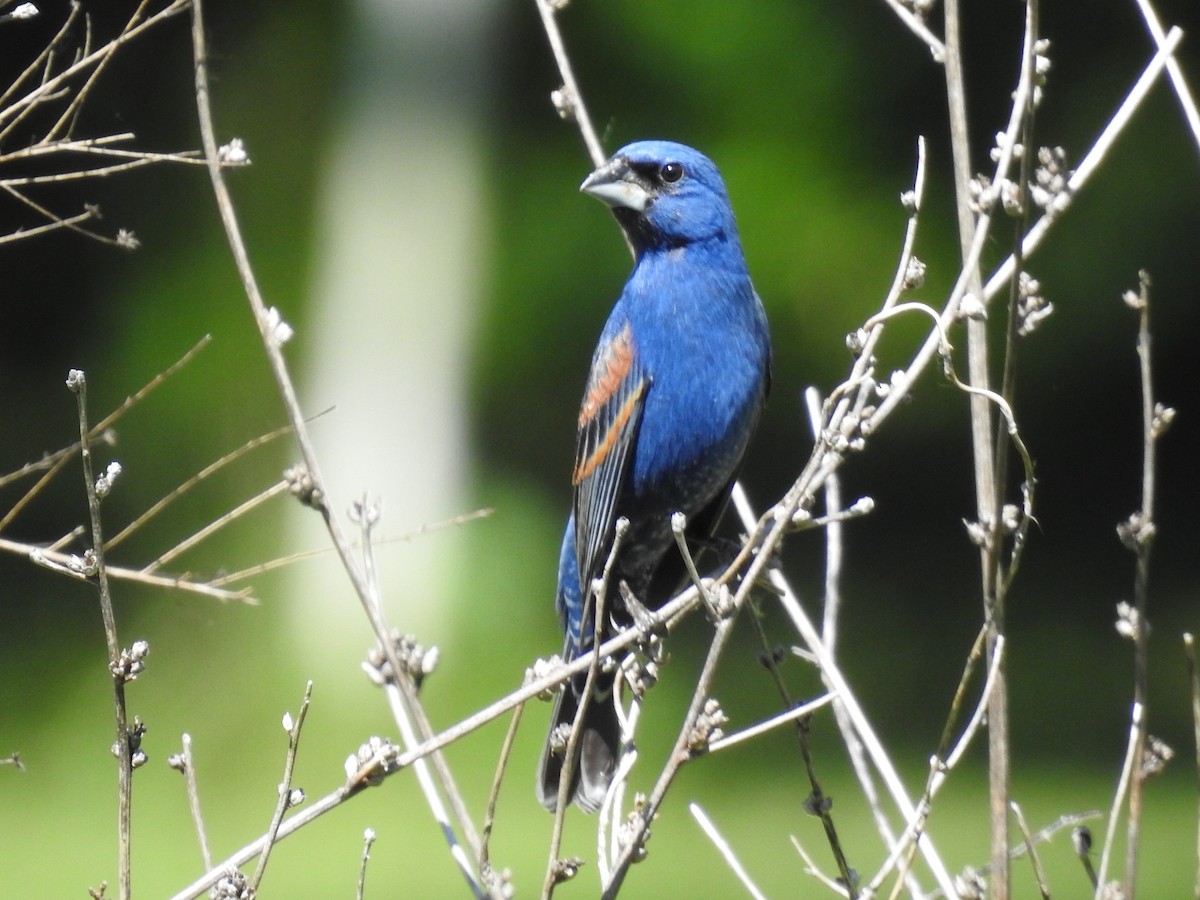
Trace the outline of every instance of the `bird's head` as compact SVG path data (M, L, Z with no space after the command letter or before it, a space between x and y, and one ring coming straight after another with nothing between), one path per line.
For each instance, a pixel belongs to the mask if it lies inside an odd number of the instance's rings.
M657 247L677 247L712 238L736 239L736 226L723 181L715 164L700 152L679 143L655 140L628 144L584 180L579 189L610 206L637 251Z

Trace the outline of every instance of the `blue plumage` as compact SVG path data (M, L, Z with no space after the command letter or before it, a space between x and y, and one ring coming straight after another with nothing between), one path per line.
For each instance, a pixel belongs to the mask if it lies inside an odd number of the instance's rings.
M573 507L562 543L556 603L565 634L564 657L569 660L591 646L594 629L589 584L600 575L612 546L614 522L624 516L630 523L616 560L606 602L609 612L598 631L602 640L630 622L617 587L623 580L643 604L656 609L678 588L683 571L671 532L670 516L677 511L687 514L689 538L706 539L717 523L769 388L770 342L765 314L749 278L733 214L719 171L709 159L690 147L662 140L629 144L586 179L580 189L609 204L635 251L635 266L603 330L595 352L579 416ZM608 675L604 676L583 720L574 782L569 796L587 811L598 809L610 782L620 737ZM562 758L547 742L537 787L543 806L556 809ZM555 708L551 730L574 719L583 678L566 686Z

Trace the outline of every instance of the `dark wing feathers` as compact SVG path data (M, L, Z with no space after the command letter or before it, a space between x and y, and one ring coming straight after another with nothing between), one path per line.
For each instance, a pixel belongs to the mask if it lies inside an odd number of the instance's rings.
M577 560L585 610L589 605L590 584L602 571L616 515L617 500L628 476L650 381L637 358L630 327L627 323L611 340L602 344L595 355L579 418L576 462L573 476ZM590 630L586 615L581 626L580 642Z

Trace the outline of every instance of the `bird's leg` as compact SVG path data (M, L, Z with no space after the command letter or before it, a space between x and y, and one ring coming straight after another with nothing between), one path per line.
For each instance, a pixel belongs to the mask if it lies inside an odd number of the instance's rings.
M656 624L653 614L636 596L625 580L621 580L619 584L619 591L626 610L632 618L632 622L644 639L649 637L654 633L663 631L662 627Z
M666 633L665 625L655 623L652 613L638 599L626 582L622 580L618 586L625 606L633 621L631 626L638 630L640 638L621 663L623 679L636 697L642 697L648 689L657 683L659 666L667 660L663 639Z

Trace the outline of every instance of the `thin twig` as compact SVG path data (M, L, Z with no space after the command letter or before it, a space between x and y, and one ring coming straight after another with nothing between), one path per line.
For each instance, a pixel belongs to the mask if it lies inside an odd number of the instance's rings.
M83 14L83 6L76 4L71 4L67 16L57 32L25 69L9 86L0 96L0 108L5 107L11 99L21 88L23 84L45 66L48 59L55 49L65 42L66 38L79 16Z
M43 101L57 92L68 80L98 64L125 44L134 40L147 30L188 8L191 0L174 0L169 5L134 27L124 29L121 34L98 49L84 54L71 65L53 77L44 80L35 88L19 99L0 107L0 124L10 123L0 135L0 140L4 137L14 118L30 107Z
M170 759L172 766L180 770L184 775L189 808L197 834L205 871L212 869L212 858L200 805L200 801L191 737L187 732L182 737L182 752L179 757Z
M1181 29L1173 26L1159 46L1159 50L1148 63L1127 95L1113 115L1107 119L1105 126L1068 180L1066 189L1056 197L1055 201L1027 232L1021 244L1022 258L1030 258L1052 228L1073 203L1074 199L1090 179L1143 102L1177 48L1184 35ZM994 272L985 285L982 296L986 304L1003 289L1016 272L1016 259L1010 255ZM1007 134L1009 145L1017 138L1014 131Z
M87 409L86 376L82 370L71 370L66 384L76 394L80 439L80 447L91 528L92 546L86 565L92 571L98 590L114 693L116 736L114 747L118 762L118 875L120 900L128 900L131 896L131 852L132 748L127 716L125 693L125 675L120 664L121 653L104 556L100 501L93 472Z
M40 175L0 178L0 187L11 188L23 186L47 184L57 184L88 179L98 179L117 174L122 174L166 161L204 165L204 160L195 155L190 151L179 153L164 153L134 152L135 158L125 162ZM47 149L60 150L60 146L56 145Z
M1167 70L1199 151L1200 149L1200 112L1185 79L1182 68L1177 59L1172 56L1167 59ZM1150 0L1137 0L1138 6L1157 45L1161 48L1167 41L1158 17L1154 10Z
M833 800L825 792L817 776L815 761L809 737L809 718L797 719L796 730L799 737L799 745L810 787L810 794L805 798L804 809L819 819L839 872L840 879L847 887L847 894L850 900L856 900L858 893L857 875L851 867L838 833L832 813Z
M205 894L228 871L238 868L259 856L268 842L268 838L265 834L239 850L207 872L191 884L174 894L171 900L193 900ZM333 809L358 792L344 787L340 787L283 822L274 837L273 843L280 841L300 828Z
M80 110L92 88L113 57L112 52L100 58L95 66L89 73L55 123L45 134L45 140L50 141L61 139L60 135L68 137ZM112 43L116 45L140 22L151 0L142 0L129 18L118 36ZM86 55L90 51L91 35L91 25L90 18L86 18L87 31L82 52Z
M1045 214L1034 223L1022 242L1022 254L1025 259L1031 256L1085 185L1141 105L1184 35L1180 29L1172 28L1157 53L1147 65L1126 97L1106 125L1068 181L1067 188ZM865 431L874 432L910 394L911 388L941 348L941 336L936 329L930 333L901 376L901 389L889 391L863 425ZM991 178L993 189L982 205L990 209L995 204L997 188L1008 176L1012 147L1017 143L1022 118L1019 113L1024 101L1020 94L1027 84L1023 80L1018 83L1012 118L1005 133L1005 141ZM984 287L982 297L985 303L1005 287L1015 271L1015 260L1011 255L995 271ZM943 330L948 328L958 317L966 287L966 277L960 277L951 291L941 314ZM987 242L992 215L986 211L977 218L975 237L967 262L975 265ZM839 425L844 412L841 404L829 420L829 426ZM814 478L807 470L796 483L804 480L806 488ZM850 383L855 383L863 374L857 365Z
M278 798L259 861L250 883L250 896L257 895L271 851L276 842L285 812L293 805L292 779L303 725L310 705L313 683L308 681L300 709L294 721L289 713L284 716L284 728L288 735L288 744L282 781L278 787Z
M887 315L899 305L899 300L910 281L910 276L915 260L913 253L924 192L926 155L924 138L920 138L917 145L917 162L912 189L903 199L910 212L895 275L880 313ZM836 722L850 756L855 773L872 813L879 834L889 853L896 848L897 839L881 803L878 790L866 759L863 744L844 706L835 700L834 709ZM841 564L840 540L830 533L827 537L826 562L826 602L821 634L830 652L830 659L835 659L839 587L838 580ZM860 378L866 369L860 368L871 359L875 346L884 331L882 322L874 326L863 326L868 335L850 378ZM812 390L805 393L814 438L820 441L823 429L822 408L815 408L818 399ZM826 480L826 509L841 502L828 491L833 476L832 472ZM921 897L923 893L914 875L910 875L909 888L913 897ZM746 508L744 495L734 494L740 509Z
M215 586L231 584L301 561L327 555L337 551L331 547L324 547L303 551L298 551L211 579L208 583ZM416 537L446 528L453 527L478 519L491 516L493 508L482 508L468 513L461 514L433 523L423 524L408 532L374 539L374 545L381 546L398 542L410 542ZM357 542L352 544L352 549L361 549Z
M837 632L841 603L841 592L840 585L844 555L842 519L843 508L840 478L836 472L830 474L823 485L825 513L829 520L825 530L825 561L822 635L831 657L836 657ZM809 387L804 394L806 409L814 439L819 439L822 419L822 405L819 393L814 387Z
M369 861L371 848L376 839L375 829L367 828L364 832L363 848L362 853L356 890L356 900L363 900L364 896L367 865Z
M622 834L624 802L628 779L637 763L638 753L635 742L635 737L643 706L644 696L631 689L628 710L620 700L615 704L618 721L621 727L620 742L621 751L609 790L598 814L597 831L597 864L601 883L608 879L618 856ZM614 689L621 696L626 681L624 668L618 668Z
M563 878L559 855L566 813L575 776L576 750L583 731L582 725L589 707L597 699L593 696L601 664L601 657L597 654L592 658L567 740L563 750L563 761L559 771L559 780L556 805L551 833L547 866L541 895L544 900L549 900L556 886ZM628 519L621 517L615 522L613 540L600 577L592 585L582 586L591 593L593 645L607 628L607 599L613 567L629 524ZM580 620L580 641L587 630L587 604L586 599ZM574 689L573 684L567 682L562 690L569 691ZM616 698L611 699L600 702L616 702Z
M138 247L136 236L122 228L113 236L104 235L84 225L99 218L98 208L89 205L70 215L59 215L20 191L19 187L103 177L166 161L183 161L189 154L144 153L136 150L108 151L102 145L131 135L76 140L71 135L93 90L122 46L141 37L148 29L187 8L188 0L175 0L147 18L151 0L142 0L116 36L94 50L92 20L76 1L58 32L5 91L0 101L0 142L24 145L0 155L0 163L52 154L94 152L107 157L127 157L126 161L73 169L74 163L66 164L66 171L13 176L0 179L0 188L46 221L31 228L18 227L0 237L1 245L64 229L106 244L129 250ZM30 133L17 141L18 129L35 121L35 114L48 125L28 128ZM82 18L82 34L76 46L67 45Z
M836 694L826 693L812 700L757 724L712 741L708 749L711 754L769 732L779 727L793 722L798 719L812 714L832 702L836 702Z
M1024 842L1014 847L1010 852L1011 858L1018 859L1028 852L1031 846L1049 841L1060 831L1066 828L1075 828L1090 820L1100 818L1103 814L1098 810L1089 810L1084 812L1064 814L1048 825L1043 827Z
M80 443L76 442L34 463L29 463L14 472L0 477L0 488L37 472L45 472L43 476L0 520L0 531L7 527L15 517L59 470L80 451ZM104 439L107 432L125 413L195 357L211 340L211 335L206 335L178 360L135 393L126 398L119 407L90 429L90 437L93 441Z
M1050 900L1050 893L1044 870L1037 852L1034 839L1029 829L1028 824L1019 805L1014 801L1010 801L1010 808L1025 839L1024 846L1028 848L1032 868L1043 900ZM1012 856L1012 850L1008 855Z
M630 866L639 857L650 823L658 813L667 792L681 768L697 752L691 749L698 720L710 698L709 691L718 663L732 633L737 611L737 606L733 612L718 622L687 713L671 754L643 805L630 816L629 829L617 860L602 891L602 900L612 900L619 892Z
M83 212L72 216L62 217L18 190L6 181L0 181L0 189L49 221L46 225L38 229L19 230L8 235L9 241L54 229L65 229L94 240L114 246L120 245L120 239L111 238L94 231L81 227L80 223L98 219L99 213L97 207L85 207Z
M1141 388L1143 456L1141 478L1141 509L1117 530L1122 540L1136 555L1134 594L1136 616L1132 622L1132 638L1134 646L1134 703L1141 708L1143 715L1132 733L1134 766L1129 792L1124 887L1126 896L1134 897L1143 806L1144 786L1147 774L1142 764L1146 742L1145 719L1148 713L1149 689L1148 665L1150 556L1157 527L1155 517L1156 444L1160 431L1156 424L1156 410L1153 386L1150 325L1149 321L1150 283L1148 274L1142 270L1139 274L1139 288L1136 294L1129 292L1126 299L1139 313L1137 348Z
M932 757L924 791L913 812L907 819L904 832L891 849L886 860L864 889L865 894L873 896L896 867L901 867L893 895L897 894L909 880L912 858L925 834L927 818L931 810L933 800L946 782L949 774L957 765L972 742L988 708L998 669L1004 657L1004 641L1002 636L998 642L983 689L970 718L954 747L948 748L949 735L953 724L957 719L966 687L975 663L981 657L984 629L972 649L959 684L939 750L944 759L937 755ZM947 891L945 885L939 885L944 896L951 897L957 896L953 890Z
M1011 279L999 393L1008 408L1015 403L1016 391L1018 339L1020 334L1021 275L1024 269L1021 239L1028 227L1030 212L1030 186L1034 152L1034 125L1035 121L1038 35L1040 30L1038 0L1026 0L1025 38L1023 42L1020 78L1029 88L1021 93L1024 104L1020 143L1027 149L1019 160L1017 190L1019 210L1013 222L1013 254L1016 276ZM1001 546L1008 528L1001 522L992 530L995 536L994 567L999 610L1003 614L1007 594L1017 571L1032 518L1033 467L1027 453L1022 452L1025 476L1022 484L1025 506L1017 527L1007 536L1011 549L1007 562L1001 558ZM1009 440L997 426L993 451L997 506L1007 498ZM1009 416L1009 433L1017 444L1015 417Z
M197 151L185 151L179 154L118 148L111 145L132 141L137 137L134 132L121 132L87 138L58 140L50 143L37 144L0 153L0 164L63 153L74 153L131 159L149 159L161 161L185 161L199 165L206 164Z
M113 565L105 565L109 579L133 582L155 587L178 590L201 595L227 602L240 602L250 605L257 605L258 601L253 596L251 587L238 590L225 589L213 582L198 581L186 576L148 574L141 571ZM0 551L9 552L25 556L34 563L79 580L88 580L88 576L81 566L79 557L56 549L0 538Z
M811 750L809 713L798 714L790 692L786 685L759 616L750 616L751 626L760 645L760 658L772 678L786 711L763 725L752 728L731 737L739 739L748 732L764 731L778 723L795 722L794 732L811 790L803 804L805 811L819 818L843 882L848 885L852 897L856 894L853 873L840 840L832 814L832 802L827 796L817 775L814 756ZM722 738L709 744L710 751L729 744L731 738ZM820 705L836 697L832 694L827 694L819 700Z
M938 767L947 770L953 769L965 753L978 729L983 723L986 712L989 708L989 699L996 686L1000 672L1003 668L1003 661L1005 642L1001 635L992 655L979 702L953 749L946 755L944 765ZM971 667L970 661L964 671L963 684L969 678ZM956 717L957 709L952 707L950 721Z
M998 513L1002 499L999 492L992 407L983 396L972 393L970 405L977 520L983 539L979 543L983 615L988 624L988 653L991 658L1005 631L1005 599L998 589L1002 527ZM960 34L958 0L944 0L946 55L945 69L959 235L967 290L977 298L982 292L982 279L977 260L970 260L976 225L970 190L972 171ZM1009 900L1008 843L1008 816L1010 757L1006 680L1002 670L989 708L989 793L992 877L989 889L994 900ZM969 383L974 390L990 391L990 373L987 318L972 315L966 322ZM1034 39L1027 14L1021 83L1032 77L1032 68L1026 65ZM1019 111L1022 118L1027 110L1023 103Z
M0 519L0 531L4 530L33 500L40 492L74 457L81 445L77 442L64 450L52 455L42 462L50 464L39 479L26 492ZM38 471L37 465L27 465L16 473L4 479L0 479L0 488L7 481L14 481L26 474Z
M1191 697L1191 705L1196 767L1196 777L1198 810L1197 814L1196 873L1194 885L1194 899L1200 900L1200 668L1197 664L1197 657L1194 636L1190 633L1184 633L1183 639L1187 668L1187 673Z
M946 54L945 44L931 32L925 23L924 18L918 15L898 0L884 0L888 5L909 30L926 44L930 51L932 59L938 63L944 63Z
M249 452L291 432L290 426L285 426L247 441L240 447L226 454L204 468L158 500L131 522L116 535L109 539L106 548L110 550L119 544L175 501L209 477Z
M128 397L107 416L94 426L92 430L93 435L106 430L111 427L133 407L192 361L213 339L209 333L201 338L177 360L155 376L140 389Z
M706 751L712 735L698 727L701 714L707 711L713 699L709 694L718 663L728 642L738 615L745 605L751 591L768 570L772 548L776 546L790 520L789 516L777 516L771 533L740 578L737 590L730 602L726 615L717 622L711 643L675 746L649 796L630 818L627 832L617 860L604 886L603 897L612 898L618 893L629 867L641 852L649 825L657 813L669 788L683 764L697 754ZM735 575L736 562L715 581L719 585L727 584ZM682 594L699 596L699 592L694 586ZM772 578L778 574L771 570Z
M490 839L495 821L495 811L503 781L525 705L521 703L515 707L500 752L487 803L480 841L481 853L479 864L480 877L492 888L500 887L493 882L498 878L490 862Z
M917 811L885 750L840 669L829 655L814 624L798 601L787 581L776 568L768 572L770 582L779 595L780 602L808 648L815 657L823 681L830 692L835 692L846 710L847 716L898 809L907 822L917 819ZM916 844L946 896L954 896L952 879L930 840L923 833ZM755 521L753 513L740 494L735 491L734 502L744 527L750 528ZM772 546L769 537L762 542L764 547ZM797 493L795 486L789 494Z
M52 216L52 221L29 228L20 228L13 232L0 236L0 245L26 239L62 229L71 230L85 234L89 237L99 237L93 233L76 227L82 223L96 218L96 209L87 207L83 212L64 217Z
M1067 828L1074 829L1071 838L1076 852L1089 875L1089 882L1094 889L1096 881L1087 853L1090 843L1090 831L1082 824L1089 820L1103 817L1099 810L1091 810L1086 812L1065 814L1033 834L1029 834L1027 827L1021 826L1025 839L1008 851L1010 860L1018 860L1031 852L1031 848L1049 841L1059 832ZM980 876L986 876L990 871L990 863L973 868Z
M1102 892L1107 882L1109 863L1121 810L1137 763L1135 755L1136 743L1136 736L1143 726L1143 710L1139 704L1134 703L1131 712L1130 732L1124 760L1109 815L1097 879L1096 900L1102 900Z
M838 881L830 877L823 872L805 849L797 837L793 835L789 839L805 865L806 873L820 881L826 888L841 897L848 897L848 891L846 887Z
M730 869L741 882L751 896L757 900L765 900L765 897L755 884L740 862L730 846L711 820L699 805L695 803L690 803L688 808L699 825L725 860Z
M162 554L142 569L146 574L151 574L236 520L289 489L289 483L285 480L281 480L223 514Z
M489 897L490 889L485 885L481 885L476 872L477 861L481 858L480 844L468 817L458 815L459 825L471 851L465 849L460 841L439 793L435 777L444 785L451 785L445 789L451 804L458 795L445 767L438 768L438 761L441 757L440 747L411 760L416 777L432 816L438 823L453 860L475 897ZM393 718L399 725L403 742L408 749L421 746L420 728L402 690L394 680L386 684L386 692ZM398 677L406 680L408 675L402 672Z
M540 14L545 32L563 80L563 87L554 97L561 114L572 119L577 123L593 166L598 167L605 161L605 154L596 133L576 82L556 18L557 11L563 4L548 0L534 0Z

